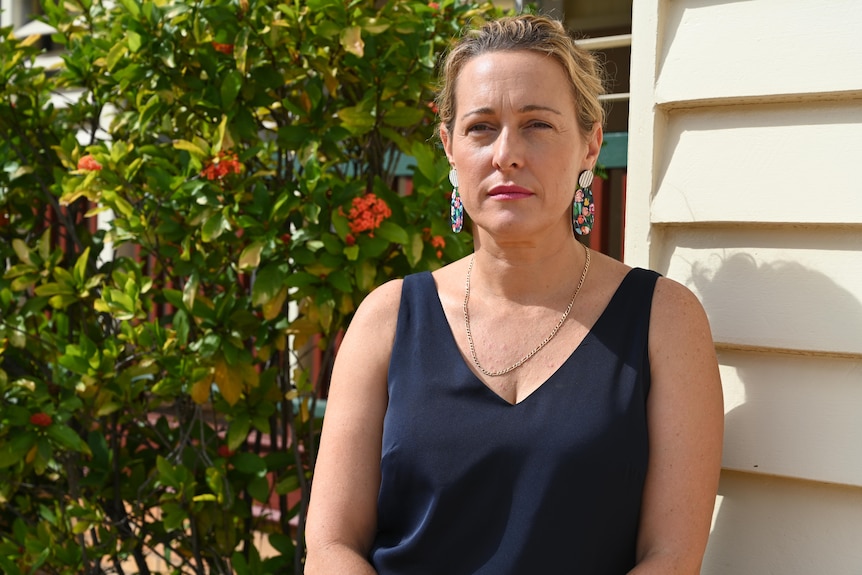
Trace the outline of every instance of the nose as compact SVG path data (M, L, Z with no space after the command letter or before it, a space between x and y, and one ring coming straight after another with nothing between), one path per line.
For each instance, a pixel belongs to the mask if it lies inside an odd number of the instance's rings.
M506 127L501 130L494 144L493 166L497 170L504 171L522 167L524 159L524 143L517 130L513 130Z

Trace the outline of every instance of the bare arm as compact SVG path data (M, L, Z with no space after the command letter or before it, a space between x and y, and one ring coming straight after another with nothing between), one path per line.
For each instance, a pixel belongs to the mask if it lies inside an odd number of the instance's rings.
M350 575L375 574L367 559L376 528L376 507L380 481L380 466L383 420L388 402L387 373L395 331L401 291L401 281L394 281L381 286L364 300L351 323L339 350L334 367L322 434L320 450L315 468L306 534L308 551L305 573L309 575L336 573Z
M629 575L670 574L695 575L699 573L708 537L720 470L724 415L721 386L713 344L706 315L694 295L684 287L670 280L660 279L655 291L650 329L650 355L652 382L648 404L650 459L646 480L637 548L638 565Z

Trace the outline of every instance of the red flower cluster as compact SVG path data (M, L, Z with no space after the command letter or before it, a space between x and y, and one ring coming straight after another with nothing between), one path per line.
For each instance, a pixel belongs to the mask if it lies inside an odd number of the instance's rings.
M355 234L365 231L369 231L369 236L373 237L373 230L379 228L383 220L391 216L391 210L385 202L372 193L368 193L361 197L353 199L351 208L348 215L350 231Z
M234 455L235 452L229 449L229 447L225 444L220 444L217 449L217 453L219 456L227 459Z
M77 170L88 171L98 171L102 169L102 166L94 159L92 155L85 155L79 159L77 166Z
M435 11L439 11L440 7L439 3L435 2L429 2L428 5L431 9Z
M442 249L445 248L445 239L441 236L432 236L430 240L432 247L436 248L436 254L438 258L442 258L443 254Z
M52 423L52 417L44 412L37 412L39 413L32 414L29 419L30 423L36 426L41 427L49 427Z
M213 48L217 51L227 55L232 55L234 50L234 44L228 44L215 42L211 42Z
M201 176L209 180L220 180L230 173L240 174L242 170L242 165L238 158L237 154L232 152L221 151L218 156L213 159L205 166L201 172Z

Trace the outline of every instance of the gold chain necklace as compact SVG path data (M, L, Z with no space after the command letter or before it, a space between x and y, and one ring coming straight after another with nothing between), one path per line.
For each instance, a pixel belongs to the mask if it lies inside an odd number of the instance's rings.
M480 364L476 353L471 331L468 304L470 292L470 279L474 261L472 256L469 264L466 277L465 296L463 304L463 309L467 336L472 359L477 369L486 376L494 377L506 374L521 366L552 340L567 318L572 308L576 298L586 278L590 265L590 250L582 244L586 254L584 267L579 281L570 302L559 321L548 336L536 347L524 357L508 368L498 371L489 371Z

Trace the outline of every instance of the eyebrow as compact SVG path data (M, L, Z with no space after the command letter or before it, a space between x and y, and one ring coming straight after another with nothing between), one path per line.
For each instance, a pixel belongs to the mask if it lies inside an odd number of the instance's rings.
M518 113L526 113L538 111L546 111L562 116L562 113L558 110L552 107L534 104L526 105L518 109ZM482 107L467 112L460 117L463 121L471 116L492 114L495 111L489 107Z

